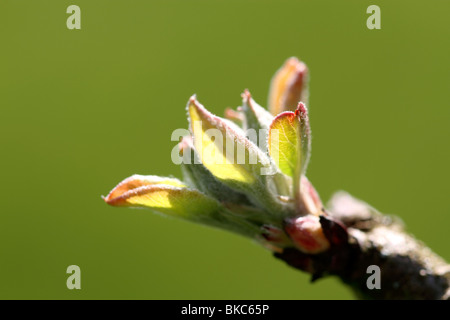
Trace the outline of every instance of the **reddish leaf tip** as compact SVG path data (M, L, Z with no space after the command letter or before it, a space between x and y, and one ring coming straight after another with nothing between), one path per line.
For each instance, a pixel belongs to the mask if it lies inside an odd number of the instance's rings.
M293 65L291 66L298 65L300 63L301 63L299 59L296 57L291 57L287 59L286 64L290 66Z
M303 102L299 102L296 110L295 111L295 115L298 116L305 116L307 114L307 110L305 104Z
M194 94L190 97L189 101L190 103L194 103L194 105L197 101L196 94Z
M247 89L245 89L243 93L242 92L241 96L243 99L244 103L248 103L252 97L250 91Z

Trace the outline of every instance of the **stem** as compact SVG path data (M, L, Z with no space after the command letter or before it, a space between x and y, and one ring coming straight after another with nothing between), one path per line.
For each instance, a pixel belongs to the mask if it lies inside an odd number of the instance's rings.
M280 253L274 255L295 268L311 273L313 281L325 275L333 275L337 276L354 290L358 297L372 299L437 299L450 300L450 265L421 242L405 232L402 224L398 219L378 213L375 209L345 193L341 192L333 197L330 203L330 209L329 218L344 226L346 230L345 242L331 247L330 251L317 255L306 255L293 248L286 249ZM367 280L371 273L367 273L367 269L371 264L379 267L381 271L381 289L374 289L370 290L367 286ZM323 224L324 232L327 226Z

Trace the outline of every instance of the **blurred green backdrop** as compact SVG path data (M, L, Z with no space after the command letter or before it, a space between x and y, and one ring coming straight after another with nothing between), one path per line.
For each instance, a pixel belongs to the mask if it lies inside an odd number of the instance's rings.
M169 140L173 129L187 126L184 107L191 94L197 93L200 101L221 116L225 107L240 105L240 92L248 87L257 101L265 105L270 77L287 57L295 55L304 60L311 70L310 112L313 132L313 155L307 174L325 200L336 190L344 189L384 212L397 214L406 222L408 229L446 259L450 259L449 148L450 126L449 90L450 78L450 30L448 23L449 1L215 1L115 1L59 0L23 1L1 0L0 5L0 80L1 142L0 229L0 298L244 299L353 299L353 294L336 279L329 278L310 285L309 277L288 267L252 242L234 235L177 220L163 218L150 212L111 208L100 199L122 179L134 173L180 176L180 169L171 162L170 153L175 143ZM371 3L381 6L382 30L366 29L366 9ZM66 267L72 264L81 266L82 290L66 289ZM66 9L69 4L78 4L82 12L82 30L68 30Z

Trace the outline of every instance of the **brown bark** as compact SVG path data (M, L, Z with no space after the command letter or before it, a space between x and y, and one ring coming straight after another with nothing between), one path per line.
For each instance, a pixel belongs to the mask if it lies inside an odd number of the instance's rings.
M335 195L330 202L329 211L324 212L321 221L324 232L332 244L330 250L318 255L307 255L293 248L289 248L275 255L293 267L311 273L313 281L323 276L334 275L353 288L358 297L373 299L439 299L450 300L450 265L432 251L421 242L405 232L402 222L394 217L383 215L363 202L352 197L346 193L340 192ZM381 271L381 288L370 290L367 285L368 274L367 269L371 264L379 267Z

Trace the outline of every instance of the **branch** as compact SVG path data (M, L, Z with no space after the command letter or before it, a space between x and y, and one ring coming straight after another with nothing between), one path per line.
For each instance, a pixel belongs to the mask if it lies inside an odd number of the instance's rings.
M339 192L330 200L329 211L321 219L322 226L325 234L333 244L330 250L322 254L316 255L307 255L291 247L274 255L293 267L311 273L313 281L326 275L335 275L351 287L360 298L383 299L437 299L450 300L450 265L432 251L421 242L405 232L402 222L394 217L381 214L365 203L343 192ZM370 275L366 271L369 265L377 265L381 271L381 289L369 289L367 285L367 279Z

